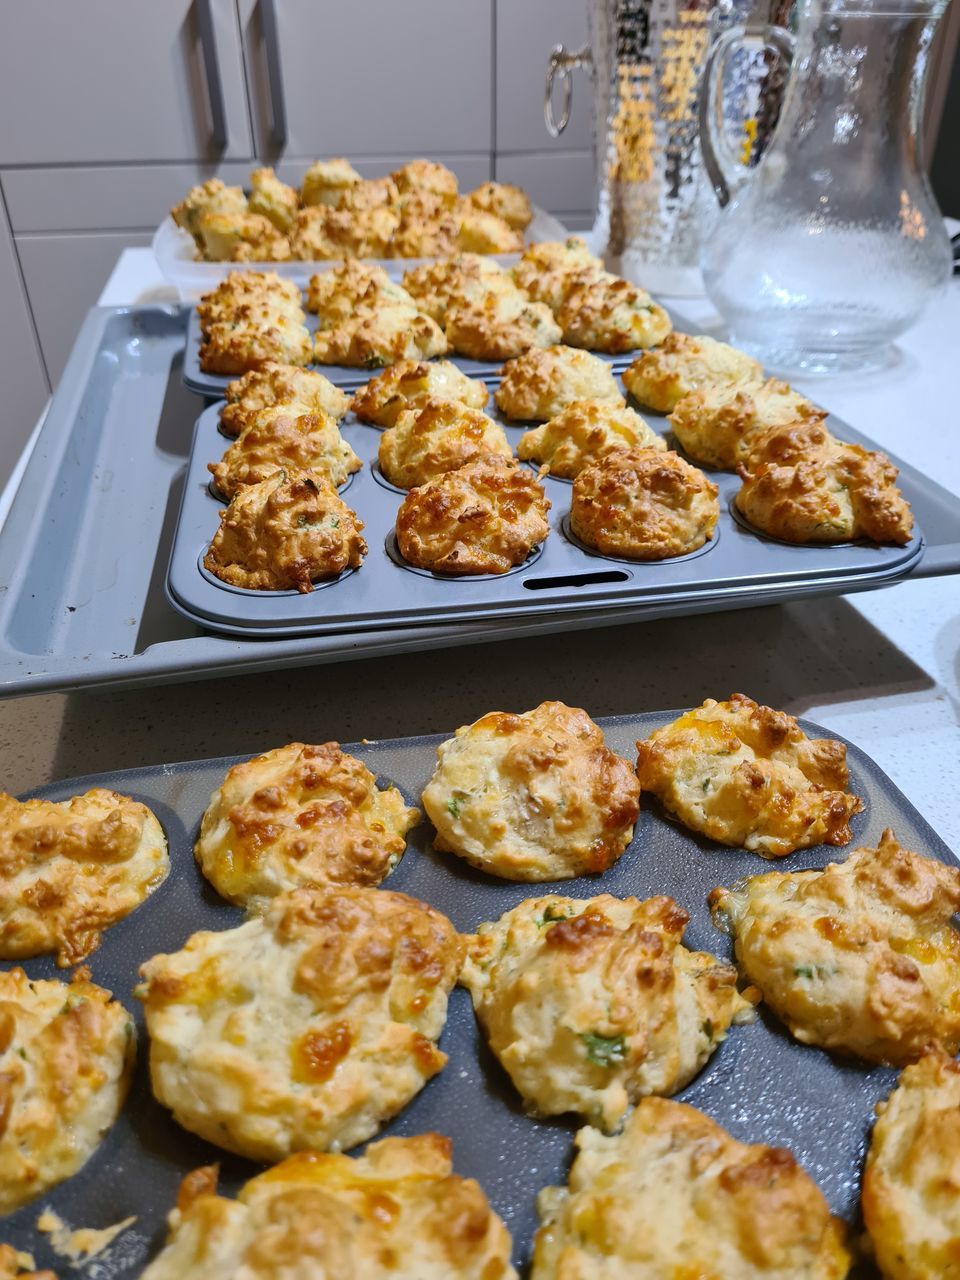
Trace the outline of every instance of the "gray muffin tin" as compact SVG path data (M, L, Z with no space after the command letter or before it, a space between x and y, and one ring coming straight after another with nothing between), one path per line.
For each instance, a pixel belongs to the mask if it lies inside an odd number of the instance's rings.
M178 949L195 930L229 928L241 923L242 913L219 898L197 870L192 851L202 812L235 757L106 773L52 784L30 794L60 801L94 786L110 787L146 803L156 811L170 841L170 876L141 907L109 930L88 962L94 980L112 991L137 1019L138 1061L131 1096L113 1128L81 1172L0 1222L0 1238L32 1253L38 1265L64 1274L64 1265L35 1226L38 1214L49 1206L71 1226L104 1227L135 1214L137 1221L85 1275L136 1276L161 1245L179 1181L190 1169L220 1161L222 1192L231 1194L260 1168L186 1133L152 1097L148 1076L146 1035L139 1004L132 996L140 964L153 954ZM819 1185L834 1212L857 1226L861 1169L875 1106L891 1089L897 1074L795 1043L776 1019L762 1009L758 1022L735 1028L679 1099L701 1108L740 1140L787 1147ZM579 1119L572 1114L537 1122L527 1117L509 1080L478 1033L467 991L455 988L440 1043L450 1062L379 1135L413 1135L434 1129L452 1138L456 1171L477 1179L514 1237L514 1260L523 1274L536 1225L535 1196L544 1185L565 1183ZM575 897L670 895L691 914L685 944L730 958L732 940L712 926L705 899L710 888L771 869L759 856L719 846L689 833L646 798L633 841L618 863L602 875L528 886L497 880L431 848L432 828L426 820L410 833L407 852L384 886L423 899L446 913L460 931L468 932L530 897L555 892ZM820 846L775 862L782 870L820 867L862 844L875 845L884 827L891 826L905 846L952 863L951 851L863 750L849 747L850 788L864 799L866 809L852 819L853 840L846 850ZM438 735L346 746L386 782L395 782L415 804L435 765ZM653 712L601 720L609 746L633 762L635 741L678 714ZM23 963L31 978L67 977L48 957ZM807 734L822 737L830 732L801 720ZM854 1274L866 1280L878 1273L866 1265Z
M396 548L393 531L396 513L405 495L384 480L375 464L382 430L362 423L351 414L341 423L344 436L364 463L343 494L344 501L361 516L369 551L361 567L331 582L319 582L312 593L244 590L223 583L201 566L205 550L216 529L222 503L210 492L207 461L217 461L229 442L218 430L219 405L212 405L199 416L168 575L168 591L172 604L198 623L226 633L290 636L417 623L490 619L555 611L573 612L617 602L650 603L668 599L707 600L751 582L761 591L765 585L896 579L906 573L921 557L923 542L919 529L904 548L855 542L831 547L791 546L755 533L733 510L733 498L741 483L733 473L710 473L720 490L721 516L712 539L699 551L651 563L603 556L578 542L568 527L571 482L545 477L542 482L551 502L549 535L524 564L502 575L458 576L428 572L406 564ZM488 409L503 425L513 450L528 424L514 425L497 415L492 398ZM663 435L670 433L665 418L643 415ZM854 435L841 423L830 424L840 439Z
M897 579L862 577L794 577L765 582L746 580L721 592L666 594L655 600L513 615L500 619L368 628L351 632L281 638L269 632L221 635L172 609L164 590L196 420L205 402L185 388L182 377L189 307L153 306L91 309L81 329L0 532L0 697L50 690L142 685L316 664L606 626L874 589ZM913 578L960 571L960 500L925 475L893 457L925 538L922 560L908 570ZM836 428L853 441L860 438L853 431Z
M210 398L221 398L227 385L236 375L218 375L201 370L199 358L201 335L199 319L195 308L190 309L183 372L184 383L191 390ZM346 390L355 390L383 370L379 366L369 369L337 365L310 364L311 368L322 374L336 386ZM447 357L469 377L485 379L499 375L504 361L480 361L457 355ZM639 353L635 351L616 355L597 354L618 371L627 367ZM312 334L316 332L318 325L316 314L307 313L305 324Z

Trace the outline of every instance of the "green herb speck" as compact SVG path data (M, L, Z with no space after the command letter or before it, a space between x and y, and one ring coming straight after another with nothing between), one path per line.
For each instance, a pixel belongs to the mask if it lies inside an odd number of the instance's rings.
M588 1059L595 1064L609 1069L618 1063L623 1062L626 1056L626 1047L624 1037L620 1035L613 1037L606 1037L591 1033L580 1033L580 1038L585 1046Z

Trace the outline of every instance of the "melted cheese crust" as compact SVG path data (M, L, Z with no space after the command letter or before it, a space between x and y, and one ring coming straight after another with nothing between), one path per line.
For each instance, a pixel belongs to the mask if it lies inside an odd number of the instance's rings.
M876 848L858 848L842 863L828 865L824 870L766 873L731 889L713 889L709 899L716 918L734 933L737 959L745 975L760 988L763 998L799 1041L876 1062L900 1065L916 1060L927 1045L937 1041L953 1054L960 1046L960 937L949 921L960 906L960 869L902 848L888 829Z
M517 356L533 347L549 347L560 341L561 332L548 307L541 303L529 302L524 295L512 289L485 293L479 299L450 305L445 316L447 338L452 349L462 355L478 360L505 360Z
M820 843L843 845L852 838L848 819L863 808L859 798L849 793L845 745L833 740L809 740L791 715L758 704L742 694L733 694L727 703L710 699L638 743L638 774L643 790L650 792L687 827L725 845L739 846L767 857L777 857Z
M509 274L496 263L478 254L463 253L409 270L403 276L404 287L417 301L418 306L441 325L445 325L447 310L457 305L480 302L490 293L525 297L515 286Z
M452 400L423 399L414 407L400 413L393 426L384 431L378 449L379 466L386 479L400 488L410 489L438 475L454 470L484 455L496 455L512 460L513 454L502 427L484 414Z
M226 451L219 462L207 464L217 489L229 502L244 485L256 484L285 469L314 471L325 476L334 487L344 483L350 475L362 467L361 461L343 438L335 421L326 415L300 412L298 407L273 406L259 412Z
M421 820L418 809L408 807L397 788L378 789L375 776L361 761L341 751L337 743L319 745L289 744L232 767L212 797L203 818L195 854L205 876L226 899L254 911L264 911L276 894L295 887L325 885L376 886L392 871L404 853L406 833Z
M251 174L251 192L249 200L249 209L267 218L281 234L286 234L294 223L299 206L298 191L278 180L273 169L268 167L262 167L253 170Z
M317 313L321 328L333 328L349 319L360 309L373 309L379 306L400 305L416 311L416 303L403 287L391 279L381 267L352 260L339 267L311 275L307 289L307 310Z
M611 401L579 400L568 405L541 427L528 430L518 443L517 451L519 458L548 464L550 475L573 480L585 467L606 457L615 451L636 448L666 451L666 442L635 411Z
M280 470L261 482L243 485L220 515L220 524L204 557L204 567L230 585L256 590L312 590L312 583L360 566L368 548L360 532L365 525L337 494L327 477L319 472Z
M167 843L160 822L145 805L106 789L96 788L61 803L34 799L23 802L0 792L0 958L22 959L54 951L61 968L77 963L100 946L101 933L134 910L163 882L169 870Z
M446 354L450 346L442 330L429 316L404 304L381 304L372 309L363 309L328 330L318 330L315 341L315 357L318 363L371 368L393 364L401 360L419 361Z
M826 414L784 382L772 378L763 381L705 386L682 397L669 417L671 427L686 454L697 463L732 471L748 457L758 435L772 427L821 422Z
M738 349L705 335L693 336L674 332L669 334L659 346L645 352L623 372L622 379L625 387L640 404L660 413L670 413L684 396L705 387L727 387L764 378L761 364Z
M960 1149L960 1064L941 1050L931 1048L913 1065L906 1066L890 1096L877 1107L878 1114L866 1160L862 1192L863 1215L880 1270L887 1280L956 1280L960 1275L960 1197L958 1193L957 1154Z
M516 231L523 232L533 218L533 210L529 199L523 189L515 185L490 181L479 186L468 194L465 202L470 208L494 214Z
M711 538L719 517L718 489L705 475L674 453L643 447L611 451L580 471L574 480L570 512L571 529L580 540L606 554L641 560L656 560L695 551Z
M912 510L896 485L898 471L884 454L838 442L821 423L815 421L772 428L755 436L747 463L738 467L743 483L736 497L737 508L759 530L793 543L831 543L864 537L880 543L903 544L910 540L913 524Z
M610 353L615 353L656 346L671 332L672 324L665 310L652 300L645 290L621 278L603 273L583 277L565 295L555 315L563 332L563 340L570 345Z
M9 1213L80 1170L115 1121L128 1091L135 1052L135 1035L132 1017L104 989L90 982L87 970L79 969L69 984L54 980L30 980L20 968L0 972L0 1213Z
M581 401L603 401L620 408L624 402L610 366L607 362L587 352L563 345L552 345L544 349L529 350L505 364L502 380L495 393L495 399L499 409L512 418L528 421L546 421L555 417L571 404Z
M268 361L258 370L250 371L227 385L224 395L227 401L220 413L220 426L225 433L235 437L252 422L260 410L277 406L298 407L300 412L326 414L337 421L344 417L350 406L350 396L337 388L324 376L314 371Z
M249 1181L233 1201L215 1195L216 1170L202 1169L184 1179L165 1248L143 1274L143 1280L220 1280L229 1275L250 1280L278 1280L289 1277L394 1277L398 1280L518 1280L510 1262L511 1238L477 1182L453 1174L449 1140L433 1132L409 1138L388 1138L369 1145L362 1157L304 1152Z
M457 730L455 737L439 745L437 767L421 798L425 809L436 829L435 849L455 854L481 869L510 880L533 881L559 879L604 871L618 859L630 843L639 809L639 786L628 764L606 746L602 731L583 710L557 702L548 702L520 715L493 712Z
M536 477L514 460L487 452L453 471L447 471L410 490L397 512L395 531L399 552L410 564L439 572L463 574L504 573L515 565L522 564L551 531L546 517L551 505Z
M409 897L381 888L297 889L274 898L265 915L233 929L194 934L178 953L155 956L143 965L137 994L143 1000L150 1040L150 1070L154 1093L183 1127L224 1148L256 1160L277 1161L298 1150L345 1149L367 1139L402 1108L447 1061L435 1043L446 1020L447 998L461 968L462 944L452 925L440 912Z
M588 1127L576 1135L577 1151L566 1188L546 1188L537 1200L542 1225L536 1236L531 1280L717 1280L844 1280L852 1263L842 1222L831 1217L823 1195L787 1149L741 1143L694 1107L659 1098L643 1098L619 1136L609 1137Z
M646 1094L672 1094L690 1082L725 1037L731 1022L752 1018L752 1005L736 992L736 969L707 953L688 951L680 942L689 916L666 896L643 901L601 895L587 900L550 896L526 900L494 922L481 924L470 944L460 982L468 988L491 1047L527 1104L542 1116L576 1111L609 1132L619 1126L629 1106Z
M361 176L344 156L333 159L314 162L305 173L301 188L300 196L303 206L327 205L332 207L337 205L345 191L361 181Z
M428 362L402 361L390 366L355 393L351 406L359 420L387 428L394 426L401 413L430 399L455 401L472 409L483 410L489 398L487 387L482 381L468 378L457 366L446 360Z

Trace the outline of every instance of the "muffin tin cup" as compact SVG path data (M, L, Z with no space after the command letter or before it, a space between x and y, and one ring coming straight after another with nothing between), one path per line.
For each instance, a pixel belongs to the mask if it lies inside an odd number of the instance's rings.
M4 1219L3 1238L61 1276L69 1270L36 1224L39 1213L48 1207L73 1227L102 1228L131 1216L137 1219L96 1262L95 1273L121 1280L138 1276L162 1245L180 1181L191 1169L219 1162L221 1193L231 1196L263 1167L229 1154L185 1131L152 1096L142 1007L132 994L140 966L152 955L179 949L195 930L225 930L242 924L244 912L221 899L201 876L193 852L201 815L235 757L116 771L51 784L32 794L59 802L97 785L134 797L155 811L170 842L171 874L141 906L110 929L87 961L94 981L112 991L137 1021L137 1065L131 1093L117 1120L81 1171ZM787 1147L822 1190L832 1210L856 1228L863 1155L876 1103L888 1094L897 1072L837 1057L793 1040L779 1021L763 1008L756 1023L735 1027L678 1099L701 1109L742 1141ZM450 1058L445 1067L377 1136L410 1136L435 1130L451 1138L457 1173L476 1178L512 1234L514 1263L522 1270L530 1258L536 1224L535 1199L542 1187L565 1183L581 1118L573 1114L533 1120L479 1031L467 990L454 988L439 1045ZM671 895L690 915L685 944L730 959L733 941L712 925L706 899L710 889L772 868L759 856L696 838L645 798L632 843L604 874L532 885L496 879L432 848L433 829L426 820L409 833L407 851L381 887L426 901L447 915L460 932L469 933L530 897L556 893L575 898ZM845 849L817 846L779 861L783 870L819 867L844 858L859 844L876 845L883 827L891 826L904 846L953 864L947 847L868 755L852 746L848 754L851 789L864 799L866 809L852 818L853 842ZM409 804L416 804L436 764L436 745L454 732L448 734L344 745L382 779L397 783ZM676 710L600 719L609 746L632 763L635 742L676 717ZM68 978L50 956L21 961L30 979ZM829 729L800 721L810 737L832 736ZM858 1280L876 1280L877 1271L865 1261ZM728 690L704 687L720 697Z
M923 553L919 530L906 547L863 545L815 547L783 545L748 531L731 514L730 503L740 484L735 474L716 472L711 476L720 489L721 514L714 538L691 554L653 562L609 557L578 544L565 521L571 502L571 483L545 476L541 483L552 505L549 517L551 531L537 556L501 575L449 575L418 571L389 552L397 512L406 494L377 474L377 457L382 431L347 414L340 429L365 466L353 476L344 500L361 518L369 551L361 568L318 591L302 594L230 590L199 571L198 564L215 531L221 503L210 495L206 464L224 454L224 438L218 429L220 405L207 407L197 422L166 583L169 600L191 621L224 634L269 636L320 635L380 628L585 611L602 607L687 602L722 607L724 597L750 590L760 602L766 592L831 583L843 584L843 589L894 580L906 574ZM514 450L525 428L499 416L491 403L487 410L501 423ZM666 432L666 420L646 415L653 429ZM843 438L842 423L833 428Z

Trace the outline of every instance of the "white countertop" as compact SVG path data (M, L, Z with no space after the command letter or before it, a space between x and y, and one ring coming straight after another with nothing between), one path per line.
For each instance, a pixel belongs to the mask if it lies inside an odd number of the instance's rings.
M957 848L960 807L960 577L911 581L869 594L644 623L569 634L143 690L41 695L0 703L0 746L5 762L4 788L15 793L56 778L121 767L264 749L291 740L347 740L447 731L492 709L523 710L548 697L583 706L595 716L691 705L738 690L778 707L808 716L855 742L874 757L939 833ZM956 279L898 345L898 362L880 374L797 383L799 387L878 442L960 495L960 279ZM149 249L125 250L99 300L105 305L172 300ZM706 301L666 299L706 329L713 319Z

